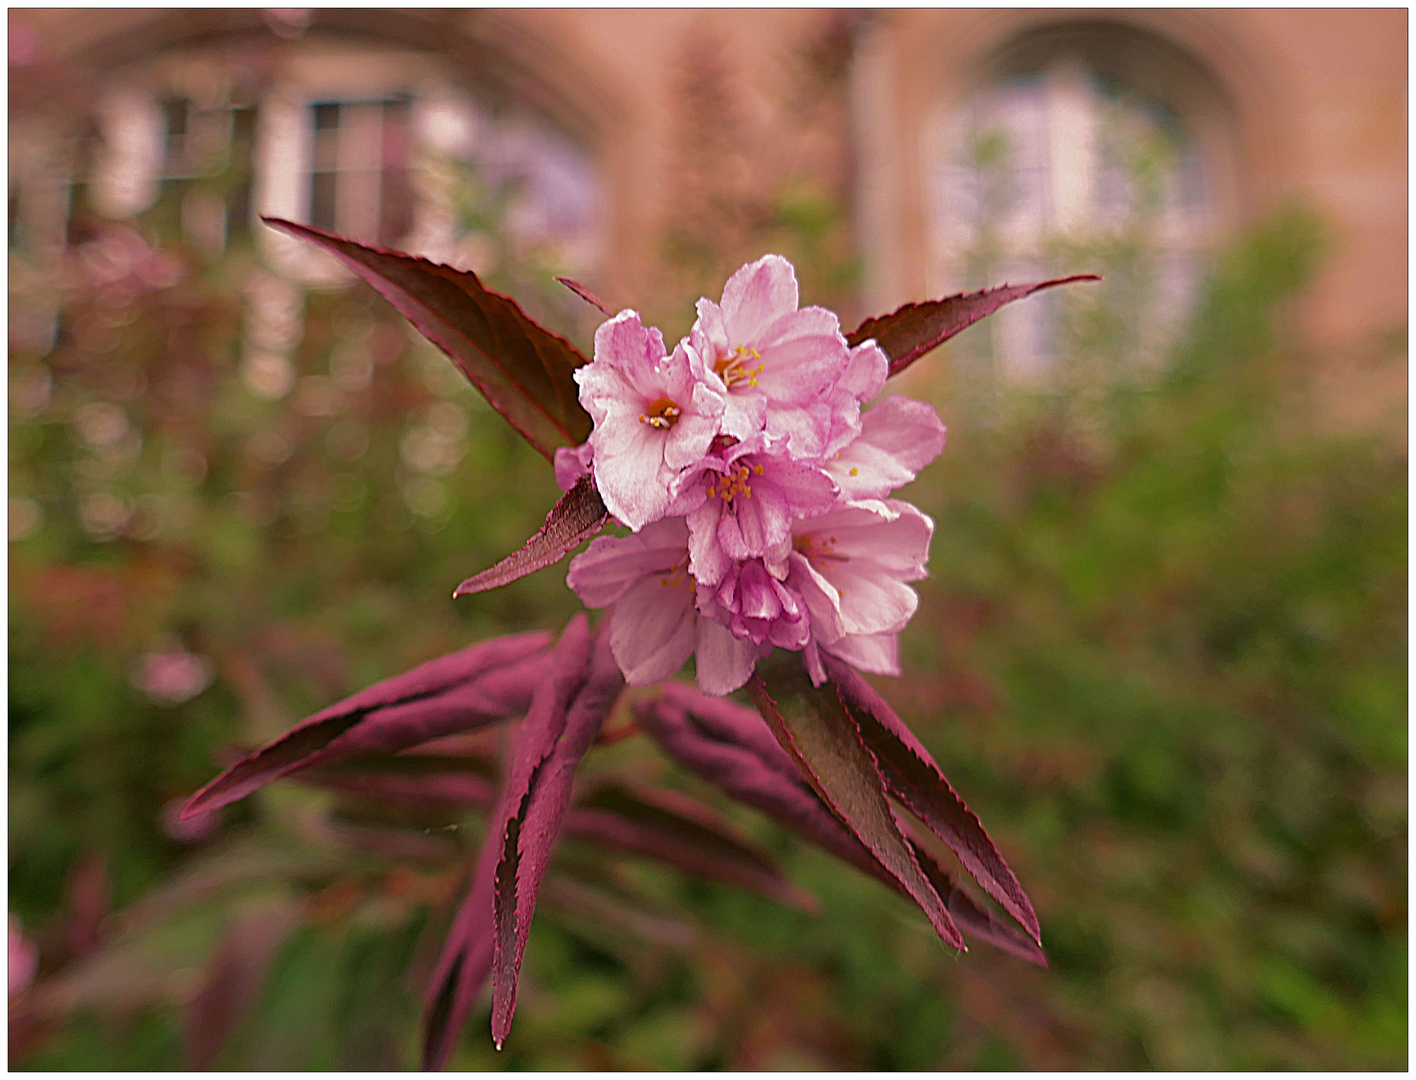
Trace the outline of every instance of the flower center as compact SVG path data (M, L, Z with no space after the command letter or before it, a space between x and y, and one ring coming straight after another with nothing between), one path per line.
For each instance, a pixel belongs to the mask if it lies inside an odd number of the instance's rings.
M665 397L661 397L650 404L644 413L639 416L639 421L659 430L667 430L672 428L681 414L681 410L673 400Z
M834 549L837 541L837 537L823 537L811 534L797 535L793 540L793 548L820 570L825 570L819 563L828 562L846 562L848 557L835 554Z
M731 353L720 355L714 364L714 371L729 389L745 381L749 387L757 387L757 376L763 371L765 364L761 362L760 353L756 350L740 344ZM753 361L757 361L756 366L751 366Z
M706 490L708 498L718 498L731 505L734 499L741 497L748 500L752 496L750 477L754 475L761 476L764 470L761 464L750 466L739 464L731 467L726 474L710 475Z
M689 557L686 552L683 560L667 571L665 576L660 578L660 585L664 587L676 587L682 584L687 577L690 591L696 594L696 582L689 575L688 569Z

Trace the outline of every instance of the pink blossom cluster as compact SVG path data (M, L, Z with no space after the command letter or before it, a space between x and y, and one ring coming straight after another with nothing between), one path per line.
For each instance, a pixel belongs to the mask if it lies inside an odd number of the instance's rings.
M589 608L612 606L609 643L629 685L648 685L673 676L693 654L699 687L720 696L742 687L772 646L801 651L814 682L824 682L823 650L866 672L898 675L898 635L916 610L918 596L907 583L923 578L934 522L911 504L887 497L942 451L945 429L931 406L895 396L862 413L862 405L880 393L889 371L888 356L872 339L850 348L834 313L819 307L798 308L798 285L790 262L770 254L733 274L719 303L701 298L692 331L669 353L660 330L644 326L637 312L625 309L596 331L594 361L576 372L580 400L595 423L586 445L557 453L557 479L565 490L590 471L607 508L634 535L598 538L571 564L567 581Z

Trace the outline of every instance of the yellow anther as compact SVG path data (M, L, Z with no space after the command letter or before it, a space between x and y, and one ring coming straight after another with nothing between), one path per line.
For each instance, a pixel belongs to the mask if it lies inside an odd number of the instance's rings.
M650 404L645 413L639 416L639 421L659 430L667 430L672 428L682 413L674 400L665 397L661 397Z
M762 372L765 366L761 361L760 353L755 349L739 345L730 353L719 356L714 365L714 370L729 389L739 383L746 381L750 387L757 387L757 378ZM749 366L751 361L759 361L754 368Z
M858 475L859 469L853 466L849 471L849 475L853 477Z

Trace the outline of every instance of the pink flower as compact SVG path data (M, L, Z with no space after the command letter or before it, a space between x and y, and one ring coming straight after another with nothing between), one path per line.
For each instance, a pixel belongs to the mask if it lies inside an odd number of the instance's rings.
M779 255L768 255L738 270L725 285L721 305L704 298L697 303L698 318L690 332L689 344L703 364L709 381L727 397L720 430L743 441L762 431L791 440L788 449L792 457L819 457L831 432L831 402L827 392L840 378L848 365L849 351L835 314L818 306L798 310L798 287L792 265Z
M764 433L728 447L706 456L678 476L669 513L686 516L690 535L691 572L700 585L718 585L734 561L766 556L789 540L792 520L824 514L834 504L838 489L828 475L817 467L788 459Z
M760 658L770 647L734 637L728 628L699 615L695 603L696 584L688 573L688 530L683 518L671 518L649 525L632 537L599 537L570 564L567 582L589 608L613 606L610 628L610 648L629 685L650 685L675 675L691 655L697 654L697 684L708 694L727 695L746 683Z
M908 503L894 500L842 505L815 520L796 523L785 584L799 595L810 615L811 638L805 659L815 681L825 679L815 648L823 648L865 671L882 674L899 674L896 639L918 607L918 595L905 583L925 578L933 520Z
M829 459L861 434L861 404L875 398L884 386L889 370L889 361L887 356L874 340L870 339L850 350L848 364L835 384L827 393L830 405L830 427L821 457Z
M591 415L595 426L588 442L592 450L594 479L606 506L615 517L636 531L663 516L669 501L669 486L678 472L706 454L724 409L724 395L706 382L697 361L683 345L667 356L661 332L643 326L637 313L627 309L600 326L595 335L595 360L575 372L581 403Z
M556 481L561 490L567 492L583 477L590 475L593 458L593 447L587 442L577 447L560 447L554 452L553 465Z
M839 486L843 501L880 499L914 479L918 472L942 451L945 440L945 428L932 406L924 402L902 397L890 397L862 416L860 435L830 456L823 467Z
M700 593L699 610L708 617L726 625L736 638L760 645L774 645L793 650L801 650L810 638L809 613L799 594L782 583L760 559L735 564L716 589Z

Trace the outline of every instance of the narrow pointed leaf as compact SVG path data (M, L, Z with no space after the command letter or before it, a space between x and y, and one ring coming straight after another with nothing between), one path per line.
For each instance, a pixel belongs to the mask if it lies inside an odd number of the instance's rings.
M678 792L620 781L603 784L576 804L566 816L566 835L674 865L691 874L744 888L777 901L808 911L816 910L816 899L787 880L773 859L746 839L726 818L696 800Z
M279 219L262 218L267 224L313 243L328 252L374 288L456 363L496 410L548 460L557 447L579 445L591 432L592 420L580 405L572 371L588 361L568 340L536 323L512 299L485 287L475 274L406 254L375 248L311 227Z
M1028 962L1044 968L1050 966L1040 945L1013 925L996 916L976 902L917 842L911 840L921 866L948 908L959 927L967 934Z
M559 692L544 694L553 703L543 710L544 724L533 724L533 717L540 721L535 703L523 727L508 785L508 808L515 800L517 812L505 831L506 842L494 892L494 934L492 1036L499 1048L508 1035L515 1009L518 979L541 881L572 794L574 772L624 688L624 679L609 646L609 636L604 627L591 648L583 617L577 617L564 636L569 638L574 627L584 642L582 652L566 653L563 670L579 674L565 706Z
M616 313L602 300L582 283L568 277L558 276L554 279L569 289L583 300L595 307L607 316L612 316Z
M601 531L610 516L590 477L585 476L560 498L546 519L544 525L515 552L488 569L462 582L454 592L454 598L500 587L558 562L578 545Z
M467 895L454 920L428 985L425 1003L421 1069L425 1071L442 1070L451 1055L471 1007L490 975L493 952L492 927L493 894L496 870L502 851L496 830L489 829L477 857ZM492 820L494 824L500 819L494 812Z
M902 884L946 943L962 950L967 947L937 892L924 874L888 800L877 762L862 739L855 721L835 693L814 689L797 665L781 665L773 672L774 688L771 692L758 674L748 682L749 693L780 744L788 752L822 800L841 821Z
M496 796L496 774L491 762L462 758L416 755L377 755L299 771L295 777L302 783L347 795L373 799L411 808L440 809L472 807L488 810L494 803Z
M642 903L606 889L600 884L593 885L579 878L557 873L548 873L542 884L541 900L557 909L562 919L601 933L607 929L618 932L640 947L645 942L679 949L690 948L699 938L692 926L661 913L644 909Z
M673 683L664 685L662 698L637 701L634 711L639 725L679 764L742 803L749 805L806 839L897 890L901 886L858 839L850 834L814 793L756 712Z
M724 699L708 697L680 684L665 684L662 698L637 701L634 712L641 727L680 764L741 802L754 807L803 838L819 846L908 897L908 893L856 837L851 836L800 777L793 762L769 734L758 714ZM1041 950L1021 931L986 912L951 881L947 872L917 843L912 841L917 859L961 930L1034 963L1047 964ZM755 736L767 733L766 745Z
M445 735L482 726L523 714L542 675L549 635L540 631L493 639L428 662L398 676L385 680L315 714L283 735L236 762L196 793L183 808L179 820L221 807L292 771L363 753L396 751Z
M1022 285L1007 285L920 303L906 304L890 314L868 319L846 337L852 348L873 337L890 359L890 376L898 374L922 356L976 322L992 314L1008 304L1049 288L1074 282L1102 280L1099 275L1083 274Z
M455 1046L458 1035L477 996L491 974L495 951L495 896L506 851L509 828L520 829L519 821L513 826L510 819L521 810L533 773L563 726L569 701L584 682L589 659L588 621L581 614L570 621L547 661L514 750L511 767L492 811L463 904L456 915L428 985L425 1002L422 1068L426 1071L443 1069Z
M825 653L826 672L859 726L860 732L876 758L890 794L903 803L954 851L965 868L1023 927L1040 944L1040 927L1034 910L1021 885L975 815L953 789L926 748L867 681L849 665Z

